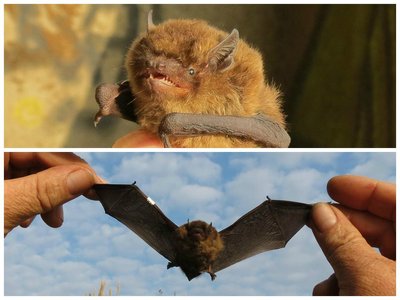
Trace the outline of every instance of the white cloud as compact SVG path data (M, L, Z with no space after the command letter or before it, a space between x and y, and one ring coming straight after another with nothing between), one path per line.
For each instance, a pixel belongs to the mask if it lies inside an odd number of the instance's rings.
M310 203L323 199L317 199L321 197L322 191L325 191L326 183L331 176L328 171L323 173L315 169L307 168L303 169L296 169L289 172L283 177L279 184L281 193L284 199L290 199L293 201L302 202L306 202Z
M166 153L162 154L158 153L151 153L141 154L136 153L124 157L119 165L114 166L113 171L113 175L110 179L111 181L116 182L138 180L141 178L163 178L177 175L187 177L201 183L207 182L211 180L218 180L220 175L221 170L220 166L212 161L208 156L201 154L197 155L193 155L173 153Z
M280 193L277 189L276 182L280 182L283 178L284 174L278 171L259 167L258 168L247 170L240 173L232 180L226 183L224 187L226 195L229 200L228 205L232 205L240 209L253 207L265 200L267 195L274 197L273 195L277 195Z
M364 155L364 161L362 161L352 169L349 173L357 175L369 176L369 177L378 179L383 180L389 180L393 181L394 177L395 161L395 153L372 153L368 155L368 159L365 159ZM354 156L359 156L359 154L354 154Z
M218 202L218 200L222 198L222 193L214 188L213 187L203 186L195 184L188 184L190 185L185 185L173 191L172 191L170 195L171 199L169 205L178 205L182 207L201 207L206 205L208 206Z

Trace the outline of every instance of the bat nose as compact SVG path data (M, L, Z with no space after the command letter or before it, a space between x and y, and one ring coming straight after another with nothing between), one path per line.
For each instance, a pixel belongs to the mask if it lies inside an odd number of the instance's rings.
M192 232L195 234L200 234L204 232L201 228L192 228L191 231Z
M166 64L161 62L157 62L156 66L157 70L161 71L164 70L165 70L166 66Z

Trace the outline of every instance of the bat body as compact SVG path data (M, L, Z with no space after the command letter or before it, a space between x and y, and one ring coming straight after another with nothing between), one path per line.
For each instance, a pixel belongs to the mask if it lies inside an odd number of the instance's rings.
M303 227L307 220L311 205L296 202L273 200L268 199L240 218L233 224L219 232L210 224L197 220L178 226L165 216L155 203L134 184L130 185L96 184L94 188L100 199L106 213L112 216L124 224L134 232L159 253L169 260L168 267L180 267L190 281L194 278L205 272L209 273L213 281L215 277L215 273L245 259L263 252L284 247L289 240Z
M95 124L104 116L112 114L132 120L150 132L162 134L160 127L169 134L168 146L179 147L254 147L258 146L287 147L290 139L285 130L285 120L280 99L280 91L273 85L266 83L261 54L239 38L239 32L235 29L229 34L211 26L201 20L170 20L156 26L153 24L150 11L148 23L148 31L139 36L132 44L127 54L125 65L128 75L130 100L124 104L118 103L110 95L120 95L119 85L115 85L112 91L110 86L99 86L96 99L101 109L96 116ZM242 123L241 118L246 118L258 124L258 115L263 115L267 122L264 126L263 137L252 132L253 123ZM185 126L175 119L169 121L168 129L163 124L170 114L183 114L193 116ZM237 118L226 118L233 115Z
M174 260L168 264L168 268L176 266L181 268L188 278L190 280L198 276L204 272L208 272L213 280L214 280L216 276L213 272L212 266L216 260L223 248L223 242L218 232L212 225L199 220L196 220L183 225L177 228L176 247L175 246L176 255Z

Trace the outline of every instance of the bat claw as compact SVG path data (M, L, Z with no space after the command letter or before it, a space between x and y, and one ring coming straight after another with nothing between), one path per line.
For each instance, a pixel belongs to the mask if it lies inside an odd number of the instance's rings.
M160 136L164 145L165 148L171 148L171 145L168 137L167 134L163 133L161 133Z
M217 276L216 275L212 270L212 266L210 265L209 265L207 273L210 275L212 281L214 281Z
M173 267L177 267L179 266L175 264L177 263L169 262L168 261L167 268L168 269L169 269Z
M97 126L100 122L103 116L104 116L102 112L102 109L100 109L96 114L94 120L94 122L93 122L95 129Z
M212 281L214 281L216 279L217 275L215 273L209 272L208 272L210 276Z

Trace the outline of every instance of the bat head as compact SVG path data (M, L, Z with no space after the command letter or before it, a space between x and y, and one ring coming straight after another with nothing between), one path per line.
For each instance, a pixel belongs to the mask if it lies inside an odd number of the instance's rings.
M248 85L252 85L251 93L259 93L264 84L263 64L260 54L239 39L239 32L235 28L230 34L217 29L200 20L170 20L155 26L149 13L148 30L134 41L128 52L125 64L133 93L136 97L136 113L141 124L142 115L162 113L162 118L166 113L177 112L219 114L243 114L243 107L242 98ZM254 89L254 85L261 86Z
M188 222L188 223L184 225L185 227L186 233L189 239L200 242L206 240L210 238L215 238L215 237L217 233L216 229L212 226L212 223L208 224L205 222L197 220L197 221Z

